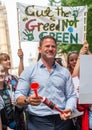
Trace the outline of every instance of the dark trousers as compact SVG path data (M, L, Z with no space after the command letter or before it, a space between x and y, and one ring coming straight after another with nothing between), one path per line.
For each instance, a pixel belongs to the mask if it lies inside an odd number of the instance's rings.
M35 116L28 114L27 115L27 130L75 130L73 123L71 119L67 120L68 121L61 120L59 115L53 115L41 117L39 116Z

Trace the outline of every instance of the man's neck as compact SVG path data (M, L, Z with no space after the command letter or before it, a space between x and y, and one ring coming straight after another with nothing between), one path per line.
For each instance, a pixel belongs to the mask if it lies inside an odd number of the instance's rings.
M43 60L45 59L41 58L42 61L44 65L45 65L49 72L50 72L52 67L54 64L54 59L49 59Z

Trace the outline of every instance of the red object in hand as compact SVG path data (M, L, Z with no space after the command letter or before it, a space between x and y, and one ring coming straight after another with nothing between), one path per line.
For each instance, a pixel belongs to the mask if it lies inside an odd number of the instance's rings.
M54 110L56 110L63 114L64 114L63 110L59 109L53 102L48 100L48 99L44 97L42 100L42 102L50 108Z
M36 96L38 96L38 92L37 91L39 87L39 84L35 82L31 84L30 83L30 88L33 89L34 92Z
M64 113L63 110L62 110L57 107L56 106L52 101L50 101L46 98L44 98L40 96L40 97L42 100L42 102L50 108L54 110L56 110L63 114ZM34 92L36 96L38 96L38 92L37 91L39 87L39 84L37 82L33 82L35 83L30 84L30 88L33 89Z

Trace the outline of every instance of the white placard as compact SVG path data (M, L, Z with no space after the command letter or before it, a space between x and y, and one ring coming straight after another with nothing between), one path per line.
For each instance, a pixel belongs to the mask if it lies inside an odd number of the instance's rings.
M80 58L80 82L79 97L79 103L82 104L92 104L92 55L82 55Z
M21 42L28 41L37 42L43 37L47 35L50 35L54 37L58 43L62 42L63 43L79 44L83 43L84 38L84 34L86 34L86 30L84 30L84 27L88 26L87 25L86 21L87 17L87 6L66 7L60 6L61 7L43 6L39 6L28 4L28 5L20 3L17 3L18 12L19 22L20 38Z

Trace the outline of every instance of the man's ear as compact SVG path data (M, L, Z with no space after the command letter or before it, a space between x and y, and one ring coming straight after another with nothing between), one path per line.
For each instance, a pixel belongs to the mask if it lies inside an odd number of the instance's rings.
M41 52L41 47L39 45L38 50L40 54Z

